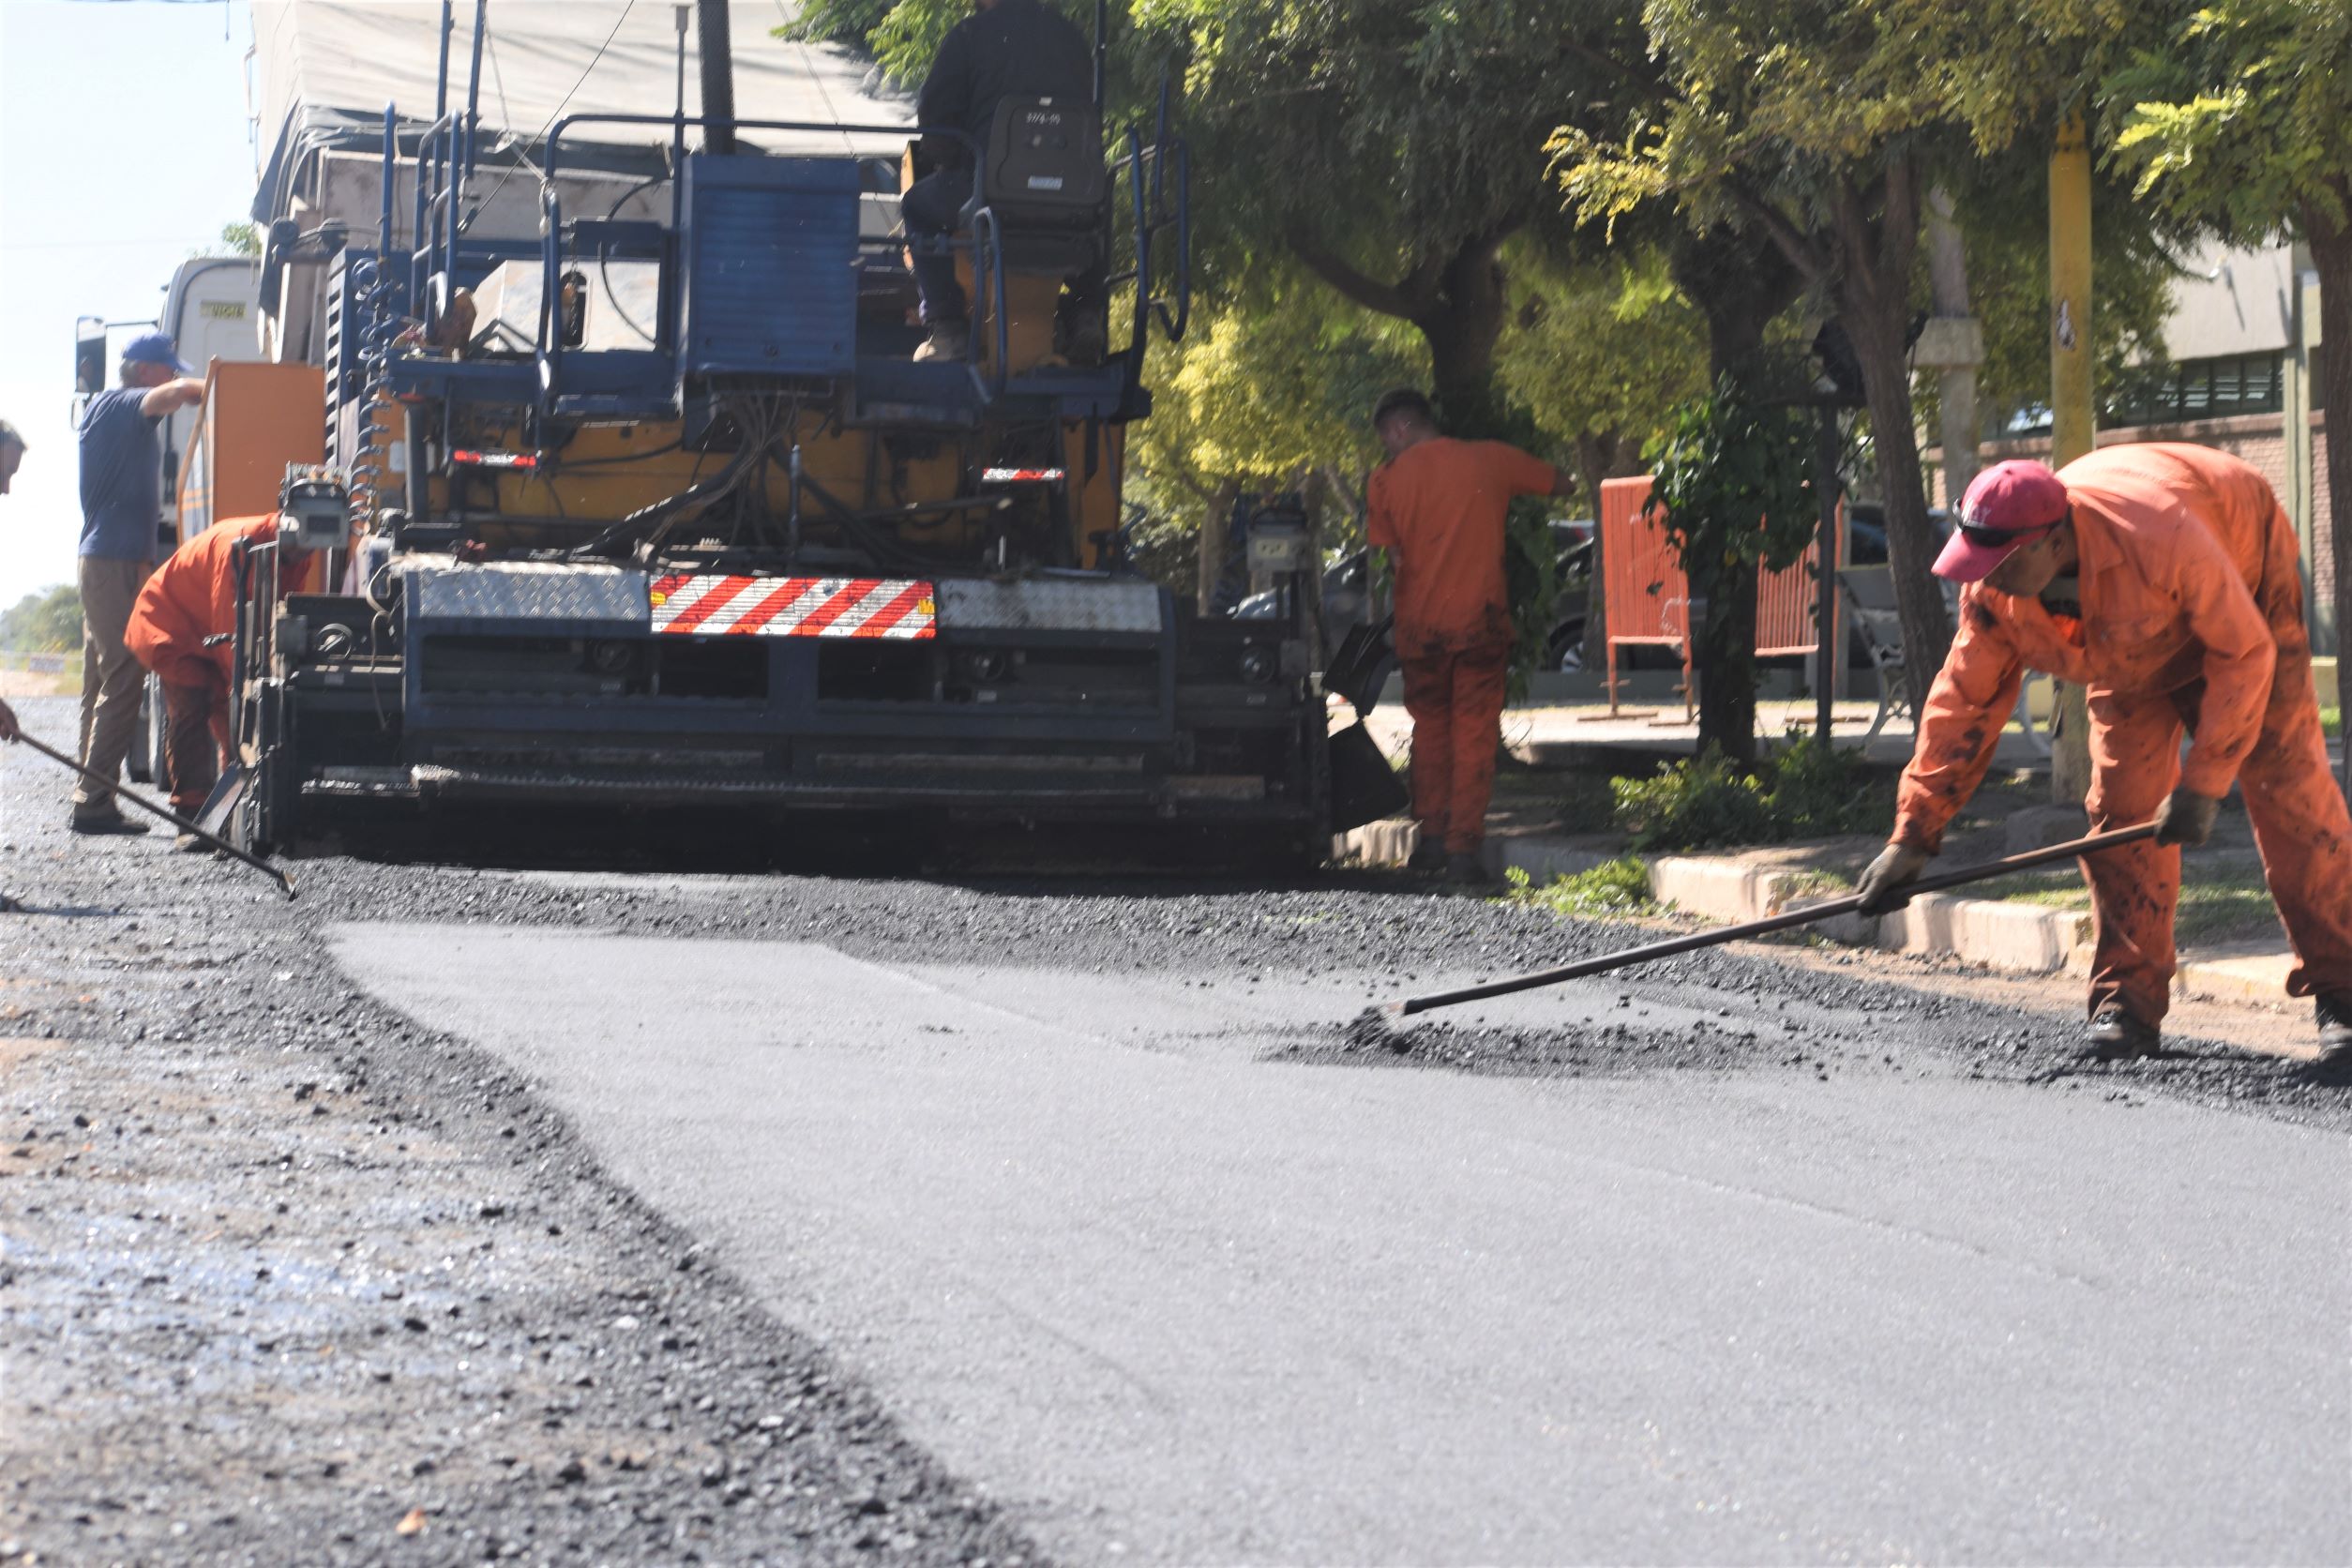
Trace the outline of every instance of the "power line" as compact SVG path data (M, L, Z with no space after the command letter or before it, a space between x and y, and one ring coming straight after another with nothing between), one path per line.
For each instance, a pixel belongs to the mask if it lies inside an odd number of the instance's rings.
M566 92L531 143L543 142L571 98L593 72L632 12L636 0L628 0L620 16L579 78ZM477 214L487 207L516 172L516 166L509 166L490 190L474 208ZM522 162L528 164L528 157L522 157ZM503 97L503 75L500 83Z

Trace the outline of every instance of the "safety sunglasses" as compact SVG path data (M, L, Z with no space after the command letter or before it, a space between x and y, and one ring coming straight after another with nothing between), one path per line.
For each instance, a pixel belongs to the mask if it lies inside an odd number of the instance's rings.
M2062 518L2049 523L2023 530L2003 530L1962 520L1956 525L1959 533L1968 542L1982 547L1998 549L2025 543L2051 532L2063 521Z

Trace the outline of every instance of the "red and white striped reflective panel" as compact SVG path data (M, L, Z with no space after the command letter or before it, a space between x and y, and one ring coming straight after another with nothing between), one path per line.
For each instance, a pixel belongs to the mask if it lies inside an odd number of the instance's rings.
M701 636L742 635L902 640L926 640L935 638L936 596L932 583L918 580L788 578L758 578L746 576L672 574L656 577L651 584L652 629L657 633Z

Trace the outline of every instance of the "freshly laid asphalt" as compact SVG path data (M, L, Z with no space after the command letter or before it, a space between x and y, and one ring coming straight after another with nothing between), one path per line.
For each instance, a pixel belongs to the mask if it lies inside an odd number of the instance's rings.
M0 918L0 1554L59 1561L892 1561L2350 1560L2352 1089L2186 1039L2162 1062L2087 1068L2071 1058L2073 1020L1909 990L1865 960L1809 968L1723 952L1442 1015L1384 1049L1344 1028L1367 1001L1560 963L1646 933L1426 889L1406 879L924 877L822 835L832 875L762 867L759 845L658 846L591 870L519 869L538 852L503 845L488 867L306 858L291 906L250 873L143 840L74 840L62 831L64 781L21 748L0 748L0 880L35 912ZM45 738L70 735L69 702L19 704Z
M2352 1560L2352 1393L2343 1340L2352 1304L2351 1165L2341 1130L2136 1092L2130 1078L2055 1084L1990 1078L1950 1045L1973 1020L1856 1014L1700 975L1644 992L1605 983L1483 1009L1485 1031L1618 1032L1631 1052L1693 1033L1722 1042L1704 1071L1613 1070L1609 1053L1549 1076L1387 1070L1319 1045L1388 972L1060 966L1054 945L1012 939L989 963L931 964L807 941L701 939L474 924L353 922L332 931L336 959L382 1003L495 1054L572 1123L608 1170L714 1251L776 1317L833 1348L922 1443L1070 1561ZM681 894L731 903L726 879Z

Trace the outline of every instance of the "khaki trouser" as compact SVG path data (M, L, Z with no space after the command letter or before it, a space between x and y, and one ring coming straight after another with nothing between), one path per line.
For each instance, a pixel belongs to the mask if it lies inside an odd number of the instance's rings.
M83 766L111 780L118 776L135 735L144 671L125 644L128 625L138 593L152 570L152 563L83 557L79 561L79 586L84 619L83 671L79 752ZM77 816L115 809L113 792L83 780L71 796Z

